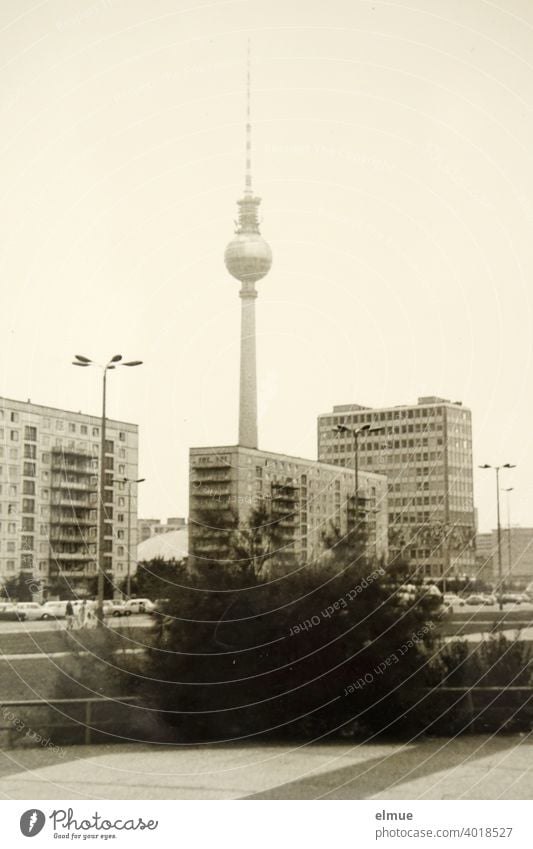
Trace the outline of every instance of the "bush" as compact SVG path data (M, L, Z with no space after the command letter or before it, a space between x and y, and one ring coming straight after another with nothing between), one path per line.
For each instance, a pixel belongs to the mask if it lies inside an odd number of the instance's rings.
M208 564L171 595L156 643L145 662L143 692L146 704L157 707L188 741L257 737L334 734L356 726L373 732L402 727L402 717L412 704L436 633L434 600L421 596L413 605L403 602L383 569L369 563L352 540L333 540L320 569L306 566L280 580L269 582L262 569L259 576L246 564L245 568Z

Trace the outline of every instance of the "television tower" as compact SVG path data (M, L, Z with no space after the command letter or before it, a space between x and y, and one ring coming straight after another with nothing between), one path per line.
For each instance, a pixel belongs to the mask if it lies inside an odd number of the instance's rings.
M243 447L258 448L255 310L255 301L257 294L255 284L267 274L272 264L272 256L270 247L260 234L258 212L261 199L253 194L251 172L250 51L248 47L246 122L246 153L245 184L243 197L238 200L238 220L233 240L227 246L224 257L226 268L233 277L240 281L241 317L240 378L239 405L239 433L238 444Z

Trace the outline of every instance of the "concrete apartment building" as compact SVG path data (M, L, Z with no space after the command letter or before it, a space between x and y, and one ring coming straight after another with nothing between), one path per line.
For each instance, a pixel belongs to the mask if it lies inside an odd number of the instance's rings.
M53 594L53 585L59 578L67 580L77 590L83 591L88 578L96 574L97 554L98 488L100 442L100 418L83 414L0 397L0 579L4 581L23 572L42 598ZM105 548L106 570L118 584L126 575L128 511L126 486L119 478L137 479L138 475L138 425L108 419L106 425L106 521ZM131 509L132 547L136 546L137 494L132 487Z
M384 408L372 408L354 404L335 406L332 411L318 416L318 456L320 461L354 468L354 435L335 431L336 426L342 425L353 430L368 425L381 430L360 433L358 439L359 468L385 474L388 479L389 545L392 553L401 554L425 575L437 577L445 573L458 576L475 573L473 485L471 412L460 403L432 396L418 398L418 404Z
M524 588L533 581L533 528L514 526L501 528L502 579L506 587ZM483 574L490 583L498 582L499 578L498 549L498 540L497 529L476 536L476 556L479 568L483 570Z
M344 534L355 523L354 471L334 465L241 446L190 448L189 493L189 553L199 559L216 559L218 549L213 534L204 534L201 517L214 510L220 517L222 528L226 511L233 511L243 524L253 509L264 506L282 535L278 565L282 567L284 555L301 563L312 563L324 552L323 534L336 525ZM388 550L387 483L384 475L362 471L359 476L359 520L367 524L368 555L386 558ZM362 502L366 508L361 511Z
M137 523L138 533L138 544L155 536L171 532L183 530L187 523L185 518L181 517L168 517L165 524L161 519L139 519Z

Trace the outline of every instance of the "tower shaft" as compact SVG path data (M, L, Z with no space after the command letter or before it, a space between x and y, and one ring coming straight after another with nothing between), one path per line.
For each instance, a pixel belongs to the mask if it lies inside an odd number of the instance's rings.
M241 333L240 368L239 423L239 445L250 448L258 448L257 407L256 349L255 326L255 301L257 293L253 284L244 284L240 292L241 302Z

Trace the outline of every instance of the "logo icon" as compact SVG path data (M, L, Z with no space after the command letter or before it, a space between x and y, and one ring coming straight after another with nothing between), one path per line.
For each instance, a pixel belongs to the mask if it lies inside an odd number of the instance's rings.
M20 819L20 829L23 835L27 837L33 837L40 833L40 832L44 826L46 819L45 815L40 809L29 809L23 813Z

